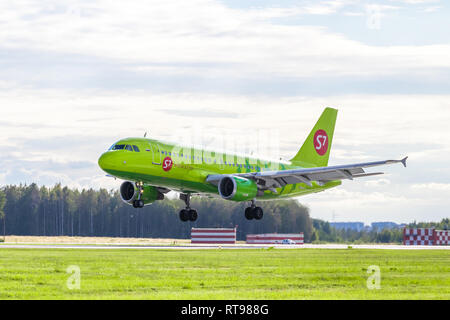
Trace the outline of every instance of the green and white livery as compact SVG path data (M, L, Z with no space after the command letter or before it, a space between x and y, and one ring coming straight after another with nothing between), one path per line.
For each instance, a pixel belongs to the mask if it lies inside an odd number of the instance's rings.
M327 166L332 144L337 114L337 109L326 108L297 154L289 161L270 161L262 159L190 147L144 138L129 138L118 141L98 159L99 165L105 172L114 177L125 180L120 187L120 194L123 201L137 208L141 208L158 200L164 200L164 194L171 190L178 191L181 199L185 201L186 207L180 211L180 220L185 221L194 221L198 218L196 210L190 207L190 196L197 194L206 194L218 196L231 201L247 201L252 204L244 210L247 219L262 219L263 209L255 205L255 200L271 200L301 196L322 191L341 185L341 180L382 174L382 172L366 173L365 168L397 163L401 163L406 167L406 157L401 160L391 160L334 166Z

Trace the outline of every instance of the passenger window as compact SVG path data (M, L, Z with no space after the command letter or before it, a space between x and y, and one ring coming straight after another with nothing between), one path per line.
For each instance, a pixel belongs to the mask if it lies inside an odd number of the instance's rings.
M140 152L139 148L135 145L133 145L133 148L135 152Z
M125 147L125 145L115 145L113 149L114 150L123 150Z
M129 151L133 151L132 147L130 145L126 145L125 149Z

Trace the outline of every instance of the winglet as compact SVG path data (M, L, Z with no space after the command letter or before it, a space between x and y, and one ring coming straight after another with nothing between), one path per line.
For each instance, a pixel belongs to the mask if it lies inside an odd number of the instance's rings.
M404 166L405 168L406 166L406 161L408 158L408 156L404 158L401 160L401 162Z

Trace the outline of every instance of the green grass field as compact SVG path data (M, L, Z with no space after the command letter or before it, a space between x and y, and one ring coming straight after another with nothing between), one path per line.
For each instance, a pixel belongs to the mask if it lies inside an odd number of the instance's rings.
M446 250L369 250L351 249L345 250L295 249L285 250L269 249L247 250L125 250L11 249L1 248L0 253L0 299L7 299L450 299L450 252ZM366 285L368 276L367 268L372 265L379 266L381 273L381 289L369 290ZM81 271L81 289L68 289L66 283L70 275L65 270L71 265L78 265Z

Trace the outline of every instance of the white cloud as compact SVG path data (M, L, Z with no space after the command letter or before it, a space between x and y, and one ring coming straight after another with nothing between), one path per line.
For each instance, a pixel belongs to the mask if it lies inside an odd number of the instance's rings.
M436 192L434 191L443 192L448 192L449 197L450 195L450 184L440 183L424 183L422 184L414 184L410 187L413 189L418 190Z
M364 45L321 27L275 24L269 19L275 16L295 15L306 9L267 8L255 10L231 9L213 0L146 2L133 0L126 3L98 0L87 3L72 1L64 5L59 2L5 1L0 4L0 21L7 23L8 27L0 29L0 42L5 47L85 55L137 64L135 68L153 73L155 67L164 72L176 72L177 64L210 64L203 74L219 77L231 74L236 76L275 75L293 77L315 76L372 75L412 74L421 75L425 72L424 68L450 68L450 45L406 46L394 46L384 47ZM323 13L334 12L346 2L320 2L318 11ZM182 71L198 73L199 69L188 66ZM149 63L166 64L170 66L145 66ZM382 6L383 10L391 6ZM231 63L237 67L230 68Z
M314 4L305 5L304 9L306 13L310 14L321 15L327 15L332 14L337 12L342 8L350 4L353 4L358 1L351 0L349 1L341 0L337 0L333 1L314 1Z
M367 181L365 182L365 186L368 187L383 187L391 184L391 181L387 179L376 179L378 180Z
M431 7L427 7L423 9L424 12L429 13L435 12L443 8L440 6L429 6Z
M409 4L420 4L433 3L440 2L440 0L391 0L389 1L396 2L401 2Z

